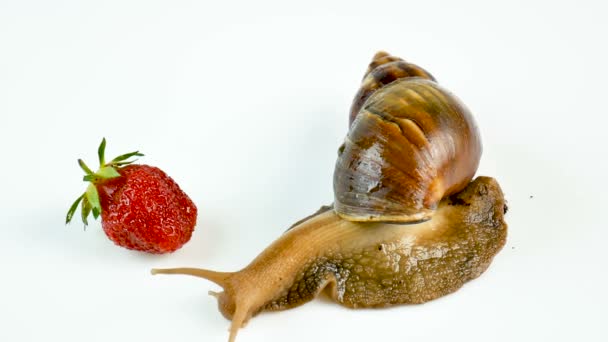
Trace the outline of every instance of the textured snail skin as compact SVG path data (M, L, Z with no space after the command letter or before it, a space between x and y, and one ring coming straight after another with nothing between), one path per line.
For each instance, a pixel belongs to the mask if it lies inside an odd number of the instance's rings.
M344 143L340 149L334 172L335 211L341 216L350 221L408 223L430 219L440 199L464 189L476 172L482 152L481 140L472 116L464 105L453 95L438 85L429 73L418 67L379 53L372 63L352 107L357 112Z
M422 303L456 291L466 282L477 277L487 268L506 240L507 226L504 220L505 204L502 192L497 182L490 177L478 177L461 192L441 202L432 220L410 225L399 225L383 223L361 223L344 220L328 207L290 229L267 248L245 268L238 272L228 273L189 268L153 270L153 274L187 274L208 279L223 287L223 293L210 293L217 297L220 311L228 319L232 320L230 342L234 341L238 329L259 312L293 308L309 301L325 290L334 301L350 308L381 307L406 303Z

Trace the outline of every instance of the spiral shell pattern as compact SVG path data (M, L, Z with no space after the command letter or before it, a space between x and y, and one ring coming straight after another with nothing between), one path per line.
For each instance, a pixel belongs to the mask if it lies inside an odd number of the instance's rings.
M430 74L418 67L411 67L411 76L405 76L400 59L380 53L375 56L352 106L358 109L344 143L340 148L334 174L335 211L343 218L353 221L370 221L400 223L410 223L430 219L439 201L444 197L462 190L470 181L477 170L482 150L480 137L473 118L466 107L453 95L438 85ZM380 74L391 75L378 78ZM363 104L357 104L364 98Z
M434 77L424 69L416 65L406 62L401 58L389 55L387 52L379 51L373 58L363 78L362 83L355 97L351 106L349 120L349 125L351 125L363 104L369 97L373 93L380 88L398 79L412 77L419 77L435 81Z

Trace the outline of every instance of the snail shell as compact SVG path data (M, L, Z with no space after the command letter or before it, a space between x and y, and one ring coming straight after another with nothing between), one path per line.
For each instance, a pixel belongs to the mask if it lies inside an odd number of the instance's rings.
M471 115L465 106L453 95L438 85L430 74L423 69L383 53L378 53L372 62L352 106L350 130L340 150L334 174L335 211L343 218L351 221L407 223L426 220L430 218L442 198L460 191L470 182L478 167L482 149L479 133Z
M419 77L435 81L435 78L428 72L422 68L414 64L405 62L402 58L390 55L383 50L375 54L365 73L360 87L354 99L350 110L349 125L350 126L359 112L363 104L371 94L380 88L398 79L412 77Z

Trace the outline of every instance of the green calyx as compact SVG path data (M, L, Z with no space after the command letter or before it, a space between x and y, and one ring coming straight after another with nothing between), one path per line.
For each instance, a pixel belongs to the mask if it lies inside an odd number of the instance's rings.
M91 212L96 220L101 213L101 208L98 191L97 192L96 184L102 181L114 178L120 177L119 168L137 161L129 159L133 157L145 156L138 151L127 153L119 156L113 159L108 163L105 162L105 153L106 141L104 137L98 149L99 164L100 164L98 171L94 172L86 165L82 159L78 159L78 164L85 173L83 181L90 183L85 191L70 207L66 216L66 225L71 221L80 203L81 211L81 218L85 225L88 225L88 217Z

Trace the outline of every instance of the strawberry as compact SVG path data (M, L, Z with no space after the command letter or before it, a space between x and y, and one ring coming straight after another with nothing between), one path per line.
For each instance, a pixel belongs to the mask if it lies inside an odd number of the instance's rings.
M86 174L82 180L90 183L85 193L74 202L67 213L66 224L70 222L80 203L81 209L81 216L85 226L88 225L88 217L91 212L96 220L101 215L102 227L107 236L116 244L125 248L157 254L172 252L178 249L190 240L197 218L197 208L191 200L169 176L159 168L146 165L134 164L130 158L144 155L137 151L121 155L106 164L104 156L106 141L104 137L98 149L100 168L94 173L81 159L77 161Z

